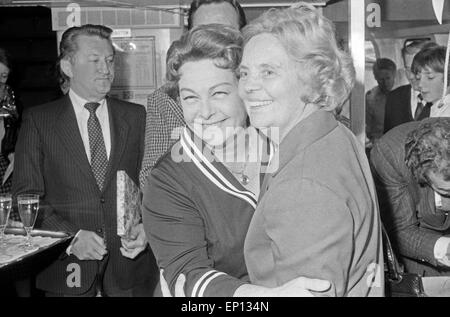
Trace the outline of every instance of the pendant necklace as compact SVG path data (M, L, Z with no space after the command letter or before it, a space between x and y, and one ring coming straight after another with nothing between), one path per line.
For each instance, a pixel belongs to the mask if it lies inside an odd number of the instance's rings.
M249 176L245 174L245 170L247 163L248 162L244 162L242 167L240 168L233 168L235 163L227 163L226 165L230 172L235 175L235 176L241 184L246 185L248 185L250 181L250 180Z
M242 184L244 185L248 185L250 180L248 176L244 173L246 165L247 162L245 162L241 172L235 174L240 175L240 179L239 179Z

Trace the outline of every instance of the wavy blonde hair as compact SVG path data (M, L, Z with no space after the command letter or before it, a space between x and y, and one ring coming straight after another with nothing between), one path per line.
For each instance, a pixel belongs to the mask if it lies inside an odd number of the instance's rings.
M290 58L296 62L298 78L305 89L305 93L301 100L306 103L313 103L328 111L339 110L347 99L354 85L355 71L351 57L339 47L336 40L334 24L326 18L313 6L302 1L284 9L270 9L254 20L243 29L244 45L254 36L264 33L271 34L280 41Z

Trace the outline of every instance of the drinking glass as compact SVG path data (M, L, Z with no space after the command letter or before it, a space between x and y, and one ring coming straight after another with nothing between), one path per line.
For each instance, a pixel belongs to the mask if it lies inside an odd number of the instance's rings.
M19 214L24 227L26 231L27 237L25 244L21 245L22 248L27 249L31 249L34 247L31 242L31 232L34 226L37 217L39 206L39 195L35 194L22 194L17 196L18 208Z
M6 243L4 237L4 232L7 225L10 212L12 205L12 198L11 194L0 194L0 245L6 245Z

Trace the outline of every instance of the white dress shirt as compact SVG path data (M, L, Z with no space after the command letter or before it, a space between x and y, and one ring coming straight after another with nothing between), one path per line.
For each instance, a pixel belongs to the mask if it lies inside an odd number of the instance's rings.
M417 106L418 100L418 95L421 93L411 88L411 105L410 103L411 108L411 112L413 119L414 117ZM425 105L425 103L426 102L422 101L423 105Z
M444 102L439 101L431 107L430 113L430 117L450 117L450 95L446 95L443 101Z
M89 102L78 95L70 88L69 94L75 113L78 125L85 149L89 162L91 162L91 160L87 122L90 115L89 111L83 106ZM96 114L100 123L102 130L103 137L106 149L107 157L109 160L111 149L111 136L109 119L108 108L105 99L101 99L103 100L99 101L100 105L96 110Z

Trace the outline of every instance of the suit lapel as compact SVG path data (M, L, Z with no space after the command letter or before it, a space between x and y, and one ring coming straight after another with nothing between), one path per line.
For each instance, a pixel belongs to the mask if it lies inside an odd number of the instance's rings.
M91 178L93 182L96 182L90 165L85 150L72 104L68 95L62 98L62 104L55 126L56 130L55 132L59 137L65 148L73 160L79 167L86 177Z
M115 174L124 151L129 130L129 125L126 120L126 113L121 109L120 104L115 100L107 97L107 104L109 116L111 136L111 150L107 170L105 181L104 189L106 189L112 179L114 179Z

